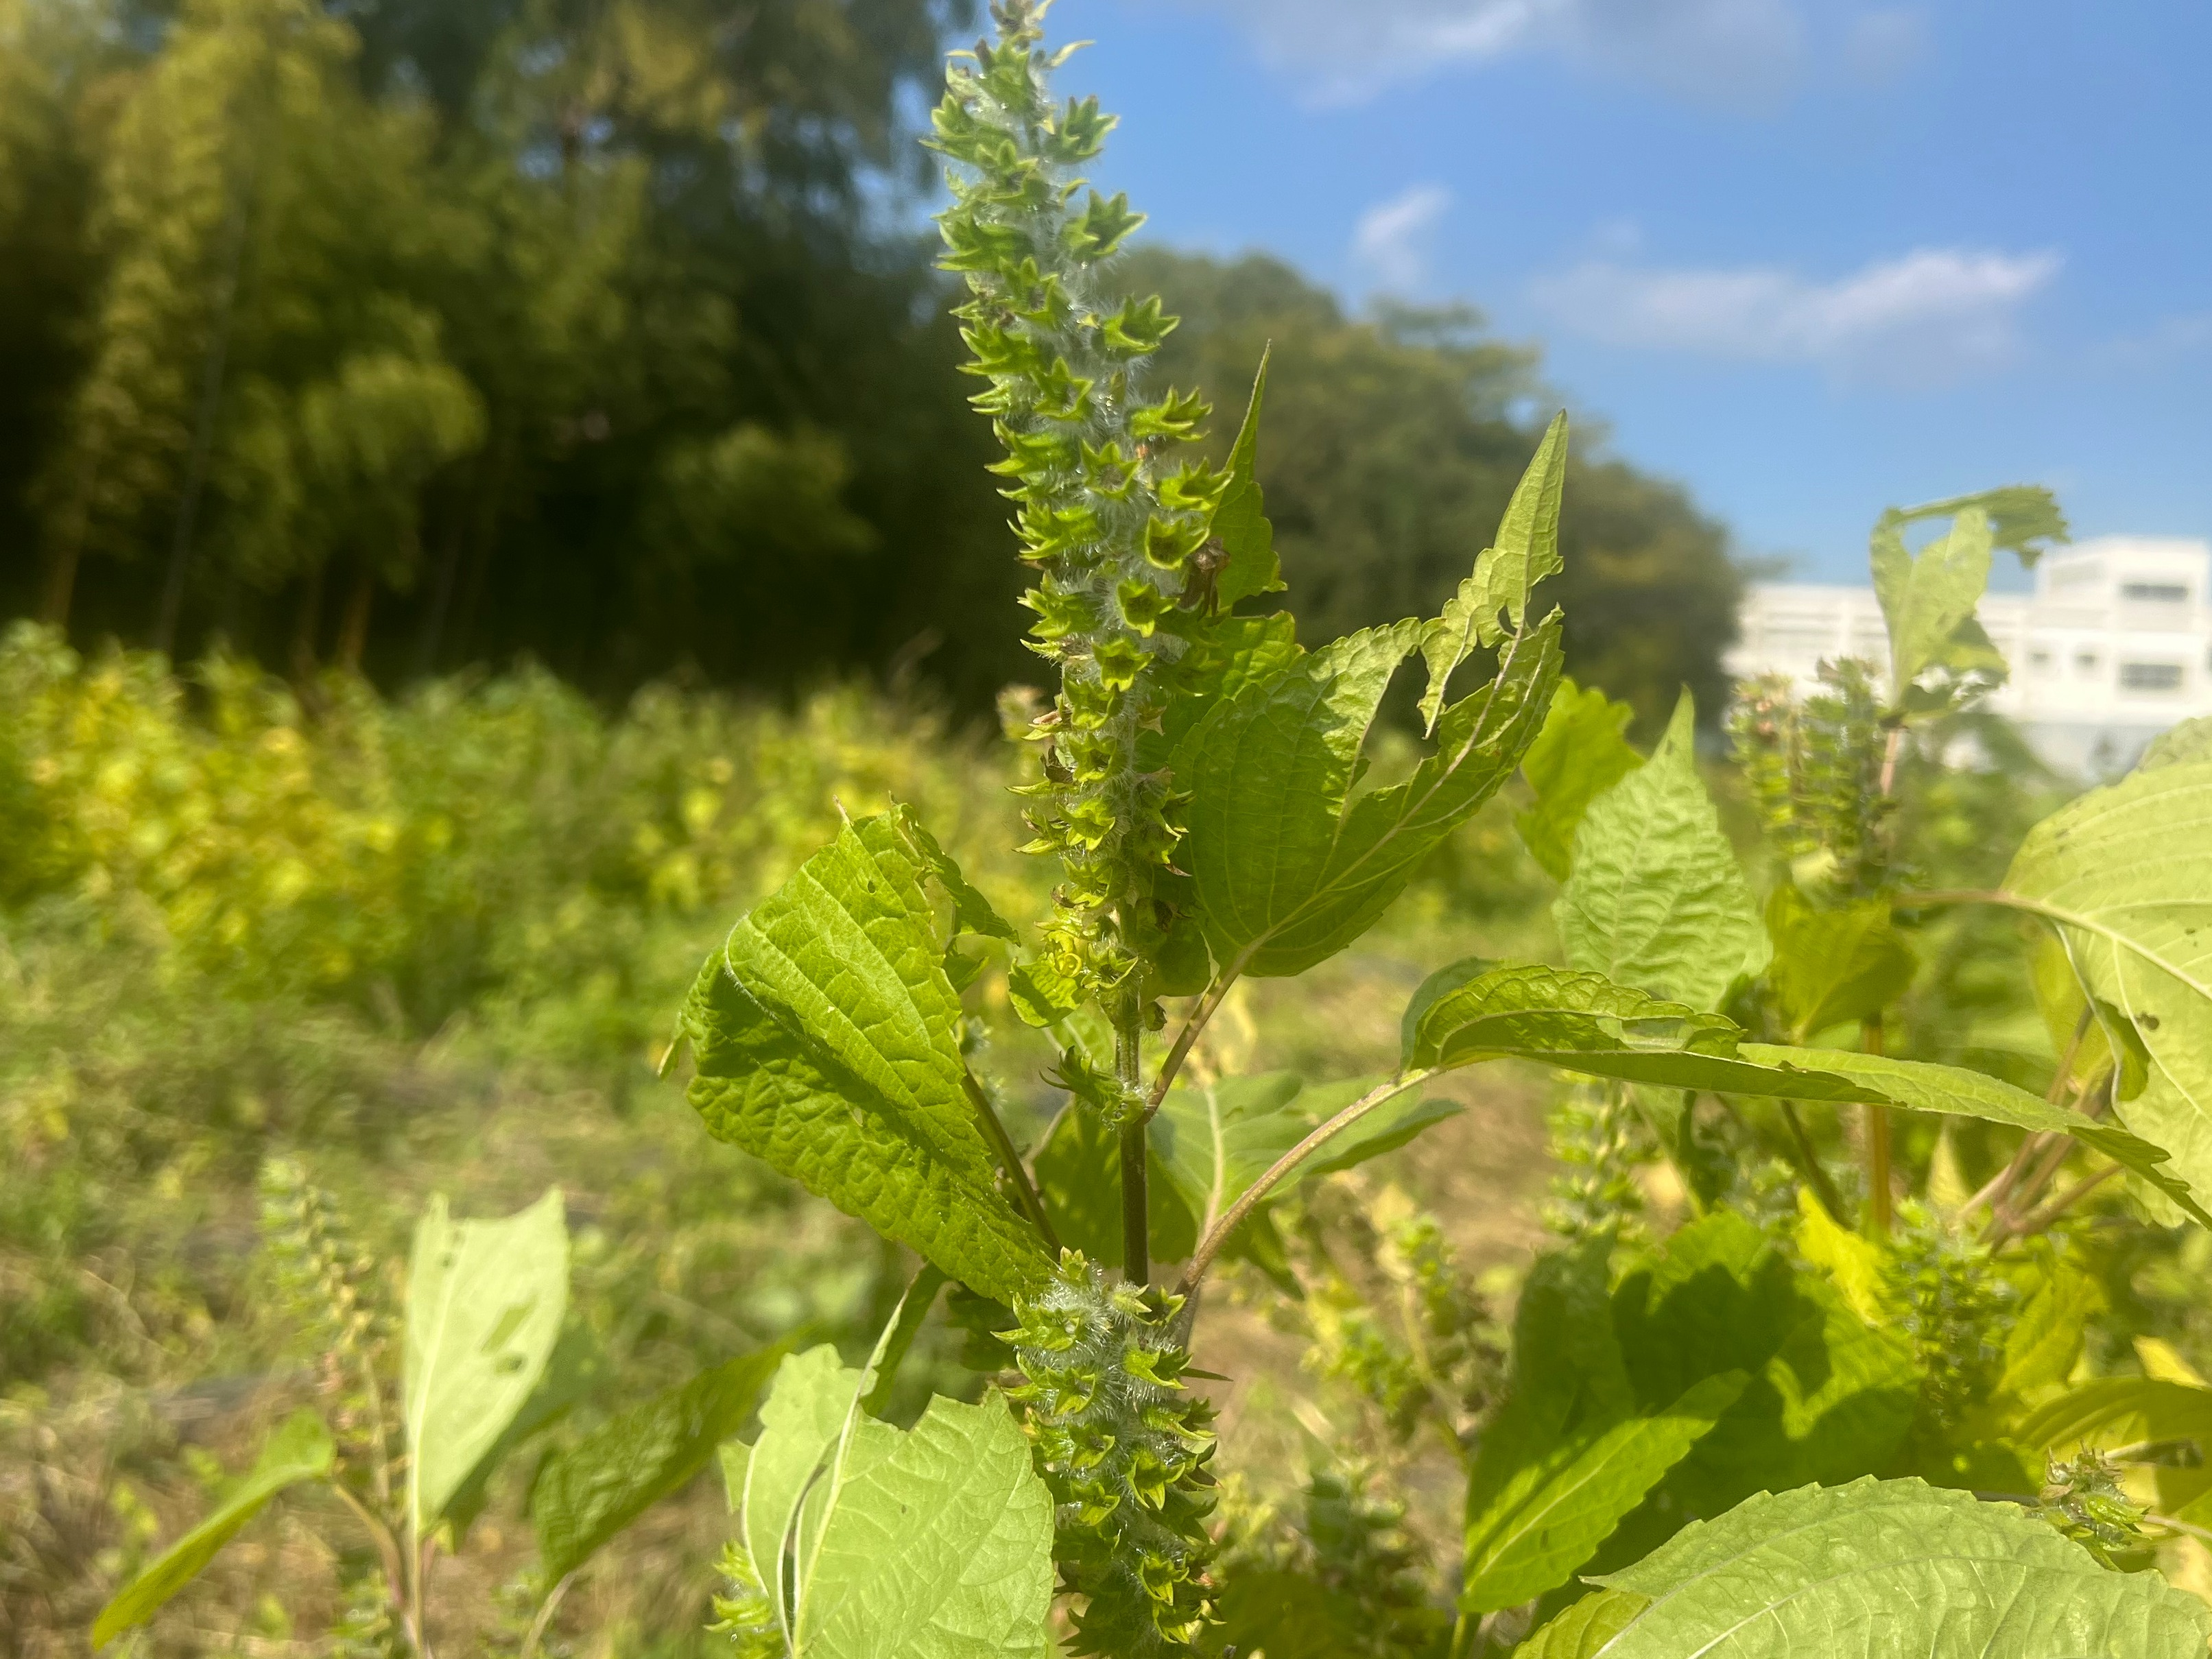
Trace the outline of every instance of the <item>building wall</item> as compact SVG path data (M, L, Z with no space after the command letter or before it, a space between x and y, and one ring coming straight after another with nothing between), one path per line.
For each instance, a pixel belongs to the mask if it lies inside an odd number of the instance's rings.
M2108 775L2126 769L2152 737L2183 720L2212 714L2212 544L2193 540L2112 537L2061 549L2039 562L2031 595L1988 595L1978 610L1983 625L2009 665L2010 680L1989 700L1990 708L2018 721L2047 762L2077 775ZM1760 584L1748 592L1729 666L1739 677L1778 671L1802 685L1814 679L1819 662L1850 654L1887 666L1887 633L1872 588L1803 584Z

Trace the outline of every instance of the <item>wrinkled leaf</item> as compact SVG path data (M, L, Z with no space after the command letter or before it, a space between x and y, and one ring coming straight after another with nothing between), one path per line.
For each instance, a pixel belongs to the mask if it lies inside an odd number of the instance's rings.
M1564 882L1571 873L1575 835L1591 801L1644 763L1623 736L1634 712L1627 704L1614 702L1598 689L1582 690L1571 679L1562 678L1540 732L1522 759L1522 772L1535 797L1534 805L1516 816L1516 828L1535 860L1556 879Z
M1478 647L1493 647L1524 626L1529 596L1537 583L1562 568L1557 547L1568 451L1568 422L1564 411L1554 416L1510 501L1492 545L1479 555L1474 568L1425 633L1421 645L1429 681L1420 705L1425 732L1435 732L1452 672Z
M92 1629L91 1642L98 1649L133 1626L145 1624L155 1612L202 1571L218 1552L280 1492L300 1482L328 1475L335 1455L334 1442L319 1413L302 1407L269 1437L253 1468L225 1494L214 1510L173 1543L102 1607Z
M611 1419L549 1461L532 1489L531 1512L544 1577L550 1584L573 1571L647 1508L682 1487L708 1462L718 1445L742 1428L782 1355L774 1352L732 1358Z
M698 1060L688 1097L710 1128L978 1290L1003 1300L1038 1282L1051 1266L1040 1238L999 1189L997 1168L966 1091L959 999L944 971L931 908L919 882L924 868L905 836L885 817L854 823L735 928L726 946L702 968L684 1015Z
M2074 801L2028 833L2007 876L2007 889L2072 918L2053 921L2081 987L2099 1009L2103 1035L2124 1057L2116 1111L2129 1129L2172 1154L2174 1174L2196 1190L2212 1190L2212 762L2175 762L2136 773ZM2081 1004L2051 1010L2053 1025L2067 1024ZM2132 1057L2144 1067L2138 1088L2126 1065ZM2050 1005L2054 987L2039 975L2039 991Z
M409 1465L408 1496L410 1521L418 1535L426 1534L536 1391L561 1333L568 1295L568 1245L562 1195L556 1188L528 1208L502 1220L455 1222L442 1195L434 1196L416 1231L409 1276L403 1390Z
M1814 905L1793 885L1785 884L1778 887L1765 906L1765 926L1774 948L1769 978L1785 1023L1800 1041L1844 1022L1856 1022L1877 1013L1909 988L1917 966L1914 955L1892 922L1888 902L1877 898L1825 909Z
M1583 1596L1547 1623L1513 1651L1515 1659L1593 1659L1607 1650L1607 1646L1649 1604L1649 1598L1624 1590L1608 1589Z
M1596 1651L1613 1659L1903 1659L1904 1656L1974 1655L1978 1659L2044 1659L2093 1655L2112 1659L2198 1659L2212 1631L2212 1609L2151 1573L2113 1572L2047 1524L2012 1507L1911 1480L1867 1480L1843 1486L1754 1495L1723 1517L1690 1526L1638 1565L1600 1581L1607 1587L1650 1598L1648 1605Z
M1571 965L1667 1000L1705 1010L1717 1006L1735 980L1765 967L1769 945L1744 876L1695 767L1694 707L1686 693L1679 700L1668 729L1650 761L1592 801L1576 832L1572 870L1553 910Z
M1523 1468L1468 1524L1462 1610L1486 1613L1518 1604L1565 1583L1648 1493L1735 1403L1748 1379L1741 1372L1703 1378L1656 1414L1626 1418L1569 1440Z

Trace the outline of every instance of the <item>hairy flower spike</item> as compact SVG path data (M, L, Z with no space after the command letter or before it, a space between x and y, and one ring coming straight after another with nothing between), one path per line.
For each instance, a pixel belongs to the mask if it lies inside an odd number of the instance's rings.
M1097 156L1115 122L1090 99L1054 104L1048 75L1066 55L1042 50L1038 0L1000 0L992 8L998 33L951 70L932 145L947 158L954 204L941 216L945 268L964 273L972 297L959 310L975 374L990 383L975 399L1008 452L994 470L1008 479L1024 562L1040 574L1027 602L1037 616L1030 644L1062 672L1055 708L1063 726L1094 737L1099 761L1061 775L1048 770L1031 816L1034 850L1057 853L1067 868L1046 939L1047 959L1079 993L1133 1018L1139 914L1149 914L1178 838L1163 781L1139 760L1144 733L1158 731L1182 663L1216 618L1203 599L1184 603L1226 478L1210 467L1176 462L1173 453L1198 436L1208 408L1193 393L1147 394L1142 370L1175 323L1154 297L1139 301L1106 293L1101 267L1143 222L1123 197L1103 198L1069 171Z
M1019 1328L1004 1334L1024 1380L1010 1395L1024 1404L1038 1462L1059 1507L1056 1543L1065 1587L1088 1602L1076 1618L1078 1653L1136 1659L1189 1653L1210 1604L1206 1571L1214 1547L1204 1523L1213 1505L1212 1408L1180 1382L1188 1356L1171 1333L1181 1301L1158 1290L1111 1283L1097 1267L1071 1250L1049 1288L1018 1309Z

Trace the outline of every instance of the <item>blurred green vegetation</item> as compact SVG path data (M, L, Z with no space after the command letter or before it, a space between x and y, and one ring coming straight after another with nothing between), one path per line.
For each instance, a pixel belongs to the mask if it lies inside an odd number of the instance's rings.
M917 671L963 709L1036 668L1019 646L1018 577L987 424L972 413L925 210L931 186L910 118L947 38L975 21L965 0L0 0L0 617L42 616L87 646L111 636L190 661L222 640L304 683L332 660L386 684L525 653L597 696L618 698L685 664L710 683L784 691L817 674ZM1270 337L1279 391L1263 465L1309 637L1435 610L1481 544L1537 434L1535 354L1487 339L1470 313L1395 312L1363 322L1284 266L1149 254L1127 273L1188 314L1166 366L1234 410ZM1571 666L1650 713L1687 678L1711 707L1736 591L1724 533L1674 489L1602 460L1582 466L1568 535Z

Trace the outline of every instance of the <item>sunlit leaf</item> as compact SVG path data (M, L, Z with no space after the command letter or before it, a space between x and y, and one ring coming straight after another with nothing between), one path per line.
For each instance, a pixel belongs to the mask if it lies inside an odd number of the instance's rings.
M1582 690L1571 679L1562 678L1540 732L1522 759L1522 773L1536 798L1534 806L1516 815L1516 828L1533 856L1554 878L1565 882L1571 869L1575 835L1591 801L1644 763L1623 736L1634 712L1627 704L1614 702L1598 689Z

